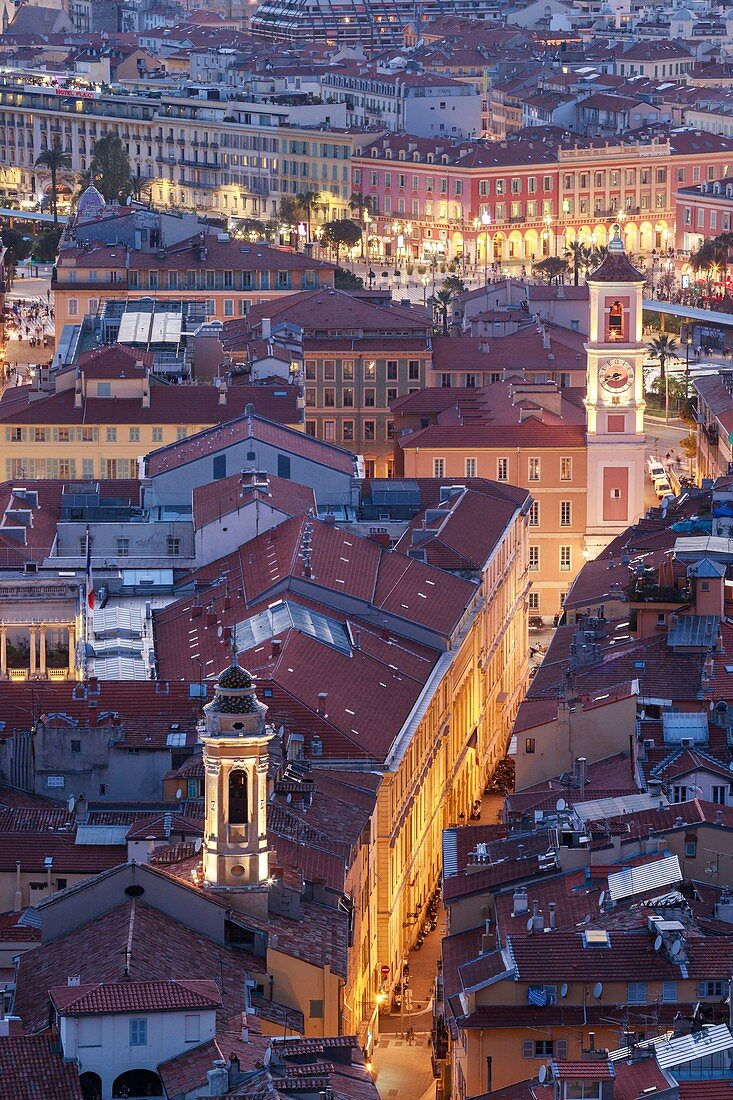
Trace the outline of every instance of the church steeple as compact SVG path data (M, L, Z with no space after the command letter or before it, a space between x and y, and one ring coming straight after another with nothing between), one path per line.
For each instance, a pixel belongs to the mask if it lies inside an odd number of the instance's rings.
M589 557L594 558L615 536L637 520L643 512L644 466L644 408L643 364L646 354L642 325L644 275L634 267L626 253L617 228L602 264L588 277L590 319L587 351L587 389L586 393L588 485L587 501L586 546Z
M233 906L253 910L267 909L266 883L268 875L267 820L269 745L274 735L272 728L266 724L267 706L258 699L253 677L233 657L231 665L223 671L217 682L213 700L204 707L205 731L202 739L205 782L205 823L203 847L204 880L208 887L250 895L240 904L232 898Z

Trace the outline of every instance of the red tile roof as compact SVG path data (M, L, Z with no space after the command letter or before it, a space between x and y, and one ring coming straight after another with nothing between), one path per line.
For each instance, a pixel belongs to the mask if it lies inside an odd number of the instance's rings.
M614 1066L608 1059L600 1057L596 1059L570 1060L553 1060L552 1065L553 1075L556 1079L583 1080L613 1080L615 1076Z
M433 566L452 571L482 569L493 553L503 534L529 498L529 491L506 485L485 480L481 485L475 484L438 507L442 515L432 514L429 521L424 514L416 516L397 544L396 550L406 553L414 546L424 552L426 562ZM427 538L423 532L431 532Z
M249 245L236 240L220 241L211 233L205 237L206 258L199 258L199 235L168 247L160 257L157 250L147 252L140 249L127 251L124 247L97 243L80 250L65 249L61 255L61 268L74 267L78 269L98 268L128 270L197 270L266 271L273 272L289 270L318 271L321 276L330 275L335 271L335 265L295 252L258 243Z
M329 336L338 333L345 336L356 335L360 340L366 337L408 334L413 337L429 338L433 330L427 312L399 306L382 306L340 290L322 289L309 291L254 305L247 318L252 329L257 329L263 318L293 323L303 328L306 338ZM223 343L227 346L227 324L224 324Z
M147 476L155 476L249 438L276 446L286 453L292 453L323 466L336 469L350 476L354 476L356 471L356 459L353 453L270 420L264 419L255 396L253 402L256 414L251 417L243 416L219 423L188 438L147 454L145 461ZM231 390L238 391L238 385Z
M260 414L275 422L290 425L298 425L302 418L298 405L299 389L291 385L239 385L228 388L225 405L219 403L220 390L213 385L173 386L154 383L150 387L150 405L144 408L140 398L85 398L80 407L75 407L75 395L71 389L34 400L34 390L28 386L5 391L0 401L0 422L10 424L52 425L140 424L217 425L226 419L242 415L250 403Z
M212 980L190 980L170 979L162 981L124 981L94 985L62 986L49 989L49 995L59 1015L72 1016L145 1012L157 1012L178 1011L221 1007L222 997L217 983Z
M58 1036L47 1031L42 1034L30 1036L14 1036L0 1038L0 1096L5 1100L39 1100L51 1097L55 1100L83 1100L77 1065L73 1062L66 1062L60 1050Z
M194 526L197 531L207 524L246 508L257 500L290 517L316 511L316 501L313 489L268 473L264 477L266 488L256 489L243 484L243 477L241 472L193 489L193 510Z
M79 975L82 984L92 986L130 981L137 983L167 982L180 976L185 981L215 981L220 987L223 1004L216 1019L221 1023L244 1009L244 979L261 972L262 962L241 950L233 951L138 900L126 900L121 905L24 954L20 960L14 1010L30 1032L45 1028L48 1018L49 989L66 986L69 975ZM125 957L129 959L129 980L124 975Z
M608 932L610 947L597 946L585 947L581 931L557 931L519 936L510 936L509 941L520 981L561 981L570 979L575 982L663 980L673 980L679 977L679 967L662 952L655 952L653 935L645 928L638 930L620 930L610 926ZM709 937L702 940L689 937L686 944L687 968L691 980L715 979L730 972L733 965L733 941Z
M564 426L548 424L529 418L511 427L499 426L478 427L474 426L434 425L408 435L398 436L399 445L405 450L416 448L435 450L440 449L447 450L473 448L516 447L584 449L586 440L584 427L571 424Z
M107 378L141 378L145 376L145 368L152 368L154 360L153 353L142 349L135 349L117 344L88 350L80 354L70 369L79 370L88 378L98 379ZM138 363L142 364L141 368L136 367Z
M118 727L123 739L115 744L124 751L129 747L164 749L172 724L178 723L185 734L193 736L201 713L202 699L190 697L188 682L171 683L144 681L136 684L134 692L124 681L97 681L96 686L89 682L83 685L66 682L6 682L0 694L0 718L5 724L2 736L9 737L16 730L29 729L34 715L47 726L59 726L82 731L89 727ZM193 679L198 681L200 673L193 672Z
M46 874L45 858L53 858L53 875L76 874L93 875L125 862L127 851L125 845L108 845L76 844L73 835L56 833L38 834L8 831L0 834L0 871L6 872L15 871L16 863L20 862L23 872Z

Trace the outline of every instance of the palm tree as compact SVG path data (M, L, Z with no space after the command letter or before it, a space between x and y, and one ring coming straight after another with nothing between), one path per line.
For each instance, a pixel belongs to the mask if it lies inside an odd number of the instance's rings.
M58 177L60 170L71 170L72 163L70 155L62 151L59 145L55 144L42 152L35 161L35 167L46 167L51 179L51 202L54 226L58 225Z
M371 214L372 206L372 201L370 196L365 196L360 192L355 192L351 194L348 205L351 211L357 214L357 219L359 223L363 228L361 247L362 260L365 256L364 233L367 227L365 220L364 213Z
M580 272L587 264L589 251L586 245L581 241L573 241L567 244L565 251L565 256L572 265L574 285L579 286L579 276Z
M454 297L454 292L452 288L444 284L433 296L435 307L441 318L442 334L447 336L449 331L449 309Z
M650 342L647 346L650 357L658 361L660 366L660 384L664 382L666 375L666 365L668 360L679 359L679 347L675 338L668 334L662 333Z
M303 210L305 214L307 233L307 241L311 242L311 225L313 213L320 200L320 192L305 191L307 192L300 193L296 196L298 204Z

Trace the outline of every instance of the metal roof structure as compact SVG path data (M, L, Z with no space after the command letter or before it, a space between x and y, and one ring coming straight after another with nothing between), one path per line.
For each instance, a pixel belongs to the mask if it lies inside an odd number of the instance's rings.
M708 649L713 648L717 640L720 624L720 617L709 615L681 615L674 619L669 631L667 640L669 646L674 647Z
M684 740L690 740L699 743L707 743L709 736L707 715L703 713L664 712L662 718L664 743L678 743Z
M121 825L94 825L82 824L77 827L75 843L79 845L121 845L125 843L125 839L130 827L129 824Z
M582 824L588 821L598 821L640 811L659 808L660 796L646 793L611 797L574 803L573 811Z
M647 864L627 867L620 872L608 875L608 887L613 902L654 889L681 882L683 877L681 872L678 855L672 855Z
M101 680L119 680L140 681L147 680L149 675L145 661L137 658L116 656L116 657L101 658L97 657L94 661L94 675Z
M727 1025L722 1024L704 1028L700 1031L655 1043L654 1049L658 1065L663 1069L672 1069L686 1063L727 1051L733 1051L733 1035Z
M236 625L235 630L235 638L239 651L247 651L292 628L346 655L351 655L351 645L345 626L337 621L302 605L284 600Z

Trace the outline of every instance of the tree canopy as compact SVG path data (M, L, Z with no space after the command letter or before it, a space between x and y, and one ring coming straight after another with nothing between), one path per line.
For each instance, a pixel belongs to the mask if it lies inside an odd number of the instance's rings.
M121 139L117 134L107 133L95 143L89 172L90 180L98 189L106 200L124 203L133 190L132 176L129 158Z
M352 248L361 241L361 227L355 221L348 219L329 221L324 227L323 240L335 251L337 262L342 248Z

